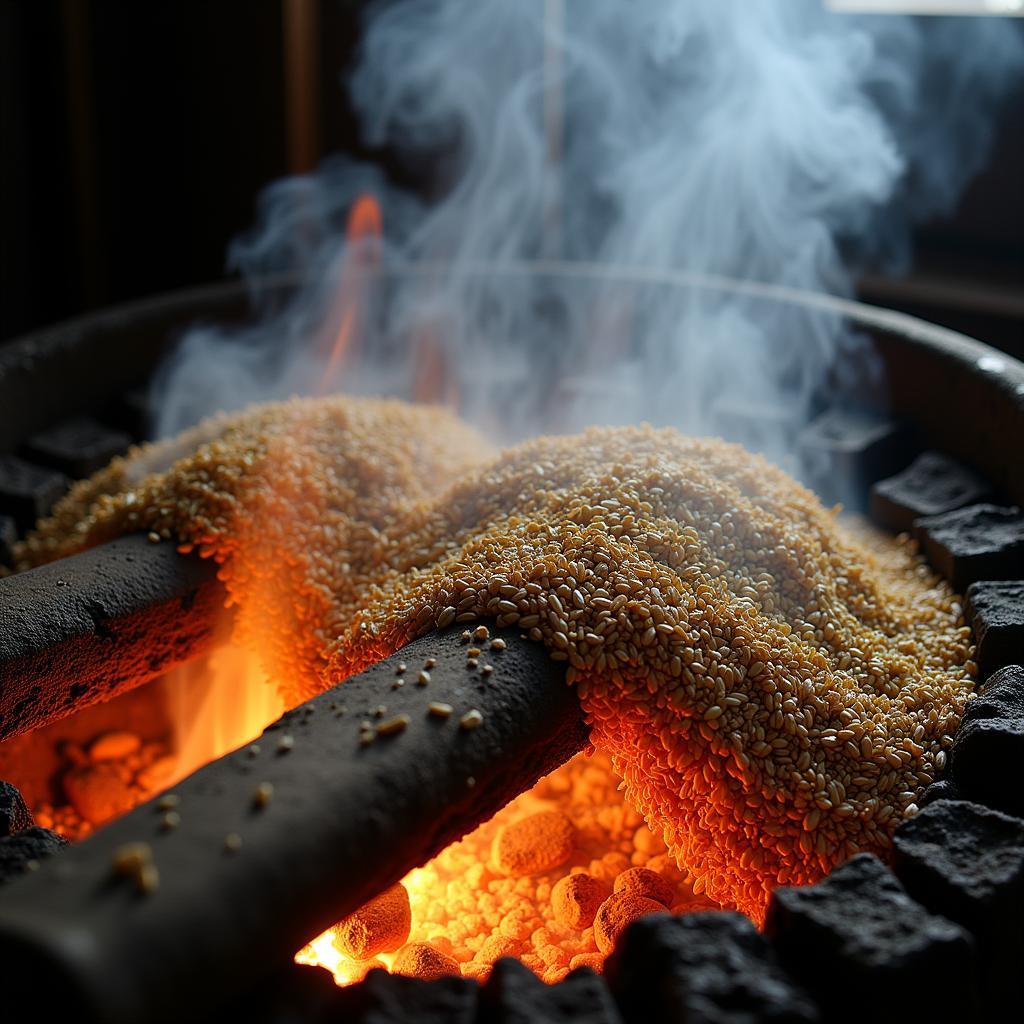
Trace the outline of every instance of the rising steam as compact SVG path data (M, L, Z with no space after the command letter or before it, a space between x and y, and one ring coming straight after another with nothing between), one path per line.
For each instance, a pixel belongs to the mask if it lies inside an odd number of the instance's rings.
M698 274L844 294L861 260L905 261L911 223L949 210L989 151L997 105L1024 71L1024 42L1016 24L1004 19L868 18L829 13L815 0L500 0L402 0L371 6L351 92L368 141L449 169L443 199L425 204L391 186L376 169L333 158L312 176L275 183L262 196L258 225L231 247L230 264L250 281L260 317L256 325L234 333L205 326L191 331L156 381L161 436L216 410L324 387L324 346L348 311L338 308L342 267L351 279L353 260L342 244L345 215L358 195L371 190L382 202L386 235L381 274L363 272L354 345L331 388L410 395L428 357L464 416L503 439L594 422L652 421L713 433L732 415L766 408L775 433L758 439L778 456L814 400L826 365L854 343L835 316L716 288ZM280 272L294 275L301 287L288 302L265 281ZM537 260L574 262L559 271Z

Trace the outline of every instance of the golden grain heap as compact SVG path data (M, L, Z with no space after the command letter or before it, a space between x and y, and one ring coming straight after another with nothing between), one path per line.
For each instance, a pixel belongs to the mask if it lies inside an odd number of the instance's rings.
M212 421L173 442L143 448L75 488L19 553L23 565L35 564L128 531L143 530L220 560L243 642L256 646L293 701L323 689L435 627L482 620L515 626L566 664L590 722L593 742L608 751L632 801L708 896L760 919L771 887L810 882L856 850L880 851L940 768L972 687L973 649L953 593L921 564L909 546L850 530L780 469L734 445L646 427L590 430L571 437L542 437L499 453L447 412L396 403L338 397L270 405Z

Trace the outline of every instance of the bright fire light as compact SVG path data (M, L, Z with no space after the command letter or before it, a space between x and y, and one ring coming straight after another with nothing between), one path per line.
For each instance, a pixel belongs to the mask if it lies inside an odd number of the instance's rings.
M339 326L334 333L327 353L323 372L317 385L316 394L324 394L333 389L342 370L353 353L362 306L367 273L380 265L383 227L381 206L375 196L366 192L358 197L350 210L345 235L346 243L339 278L338 295L335 308L340 318Z

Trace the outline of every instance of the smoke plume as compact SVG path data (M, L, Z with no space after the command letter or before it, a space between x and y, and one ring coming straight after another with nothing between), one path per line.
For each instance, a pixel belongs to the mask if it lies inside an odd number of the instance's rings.
M456 400L462 414L501 440L596 422L652 421L694 432L716 432L728 418L763 411L760 444L778 457L818 396L826 366L857 343L836 316L722 286L719 278L845 295L864 260L904 266L912 224L950 211L990 150L999 104L1024 72L1024 38L1010 19L863 17L828 12L818 0L495 0L395 0L370 6L350 91L368 143L447 170L444 195L425 202L393 186L376 168L333 157L313 175L272 184L261 198L257 225L231 246L229 263L249 281L258 314L254 325L233 333L205 325L190 332L157 379L160 435L171 434L211 411L323 388L410 395L435 378L431 397ZM358 195L370 191L382 202L386 238L369 261L342 241L346 215ZM350 348L334 379L324 381L324 353L346 315L338 299L355 275L362 282ZM287 301L266 281L283 272L299 283Z

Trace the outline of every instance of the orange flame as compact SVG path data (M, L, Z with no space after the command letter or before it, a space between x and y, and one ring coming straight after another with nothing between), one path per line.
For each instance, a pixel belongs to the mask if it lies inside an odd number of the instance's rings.
M414 364L412 388L412 399L417 402L442 405L453 410L458 410L458 386L448 364L448 359L438 330L431 326L422 326L414 339L412 348Z
M337 376L351 355L357 325L359 321L367 272L379 265L381 257L381 243L383 228L381 207L375 196L366 192L357 198L350 211L345 232L346 246L340 273L336 310L340 310L340 321L328 351L324 370L315 393L320 396L330 390Z

